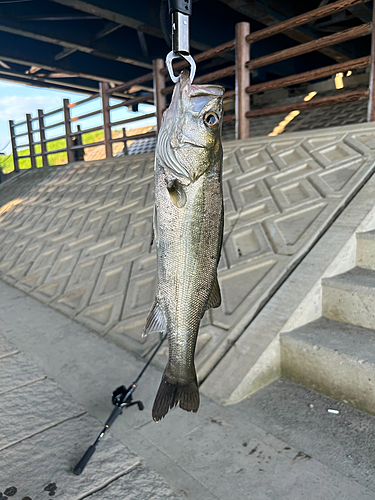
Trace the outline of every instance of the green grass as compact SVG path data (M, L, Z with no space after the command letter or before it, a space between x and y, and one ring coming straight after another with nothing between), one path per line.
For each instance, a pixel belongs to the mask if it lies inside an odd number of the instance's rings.
M91 132L82 135L83 144L87 144L102 141L104 138L104 133L101 129L97 131ZM5 156L0 156L0 166L2 173L6 174L14 170L13 154ZM59 153L55 153L48 155L48 163L52 166L67 163L67 155L64 151ZM47 143L47 151L57 150L66 148L66 139L60 139L58 140L53 140ZM31 168L31 162L30 158L23 158L19 159L19 169L27 169ZM18 155L22 156L30 154L29 148L22 150L18 150ZM38 168L42 166L42 157L36 157L36 164ZM41 153L41 145L35 145L35 153Z

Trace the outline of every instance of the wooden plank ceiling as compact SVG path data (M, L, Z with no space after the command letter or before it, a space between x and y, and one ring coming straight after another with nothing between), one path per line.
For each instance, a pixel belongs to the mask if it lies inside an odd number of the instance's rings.
M161 30L159 18L160 0L129 0L121 2L114 0L0 0L0 78L28 84L90 93L98 90L99 81L106 81L114 84L130 80L150 71L153 58L164 58L169 49ZM327 0L285 0L281 2L274 0L195 0L193 7L193 15L191 21L191 49L193 54L233 39L237 22L248 21L254 31L327 3ZM252 57L258 57L314 39L371 20L371 2L343 12L340 16L323 19L299 29L291 29L284 35L279 35L255 44L252 48ZM369 54L370 41L367 37L337 46L253 71L252 78L253 83L260 83L266 79L283 77L339 61L346 61ZM197 70L202 71L213 66L224 67L233 63L233 55L227 54L221 58L206 63Z

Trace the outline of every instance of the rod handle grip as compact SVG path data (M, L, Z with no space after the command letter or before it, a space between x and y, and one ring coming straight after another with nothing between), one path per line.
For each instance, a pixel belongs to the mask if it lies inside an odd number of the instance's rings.
M74 468L73 470L74 474L79 475L82 473L87 464L97 448L93 445L91 445L87 450L81 459Z

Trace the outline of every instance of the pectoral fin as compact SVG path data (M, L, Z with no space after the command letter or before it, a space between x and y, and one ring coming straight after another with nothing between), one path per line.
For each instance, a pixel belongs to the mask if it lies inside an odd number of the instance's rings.
M221 295L220 288L218 282L217 277L216 275L213 288L207 304L206 309L207 310L211 308L216 308L220 306L221 304Z
M187 198L183 185L176 179L175 179L167 186L169 193L171 199L175 206L179 208L183 208L186 204Z
M159 305L157 298L156 297L148 317L146 323L142 336L142 337L146 337L150 333L158 332L165 333L166 329L165 321L163 313Z

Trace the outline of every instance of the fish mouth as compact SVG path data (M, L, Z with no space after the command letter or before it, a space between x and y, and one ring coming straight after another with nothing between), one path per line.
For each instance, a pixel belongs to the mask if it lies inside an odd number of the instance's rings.
M190 76L188 71L185 68L180 74L179 82L181 89L187 86L189 90L188 91L188 97L190 98L194 97L207 96L214 98L221 98L223 95L225 90L223 86L215 84L204 84L198 85L190 82Z

